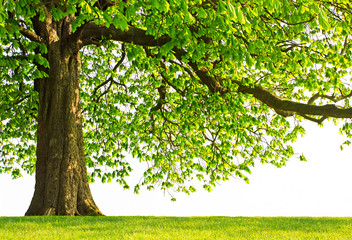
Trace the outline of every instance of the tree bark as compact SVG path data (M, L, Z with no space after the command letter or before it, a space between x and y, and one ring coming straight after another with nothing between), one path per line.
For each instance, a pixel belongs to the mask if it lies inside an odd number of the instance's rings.
M67 41L67 36L70 32L70 28L64 29L65 21L36 28L47 39L46 43L48 50L47 56L50 66L46 71L49 77L39 81L39 105L37 135L37 147L36 180L34 195L26 215L103 215L95 204L91 194L88 182L83 143L82 120L79 96L79 85L80 61L79 49L75 48L75 44ZM51 29L44 34L41 32L44 27L48 30L51 25Z

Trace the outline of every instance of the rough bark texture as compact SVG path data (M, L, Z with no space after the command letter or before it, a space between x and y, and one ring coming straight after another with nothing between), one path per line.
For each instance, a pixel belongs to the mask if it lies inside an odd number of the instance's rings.
M37 139L36 183L34 195L26 215L102 215L92 198L88 183L83 144L82 122L79 95L80 56L74 42L69 42L67 37L71 34L70 25L70 19L66 18L59 23L48 20L41 22L37 21L36 30L37 34L44 38L48 49L47 58L50 64L50 68L46 70L48 78L40 80L39 87L39 105Z

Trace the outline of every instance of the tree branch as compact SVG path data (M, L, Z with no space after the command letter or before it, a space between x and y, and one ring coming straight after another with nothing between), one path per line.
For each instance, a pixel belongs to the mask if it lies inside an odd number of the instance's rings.
M97 86L94 90L92 95L95 96L96 96L98 90L102 87L109 83L110 83L107 90L106 90L102 93L96 98L93 101L97 103L98 103L101 97L108 93L108 92L111 87L113 82L115 82L112 75L110 75L108 79L102 83ZM121 64L122 64L124 60L126 55L125 46L123 43L121 47L122 51L122 54L120 59L116 64L112 70L113 72L117 72L116 71Z
M12 106L6 109L6 111L10 111L14 105L17 105L24 101L30 97L30 95L28 95L24 96L24 97L19 99L11 104Z
M208 69L204 67L199 68L197 64L193 61L191 59L188 63L188 64L201 81L202 84L207 86L210 91L214 93L219 92L222 96L226 93L231 92L230 91L222 86L221 85L219 80L209 74L209 69ZM176 58L181 62L182 62L182 57L186 55L187 53L184 49L179 49L175 47L173 50L175 53Z
M327 117L322 117L319 119L315 119L317 118L310 117L304 114L297 114L308 120L314 122L318 123L319 125L322 124L323 121L327 119Z
M313 105L301 103L296 102L287 100L283 100L279 98L265 89L259 86L255 86L251 87L249 86L245 86L239 81L234 81L239 87L237 91L243 93L251 94L251 95L276 111L283 111L297 114L302 115L311 115L327 117L342 118L352 118L352 108L340 108L333 104L328 104L320 106Z
M184 96L184 91L183 91L179 89L173 84L172 84L166 76L161 72L159 72L159 74L165 82L166 83L170 86L177 92L182 96ZM145 51L148 57L157 58L154 54L152 54L148 47L144 47L144 51ZM164 62L162 61L160 61L161 68L162 67L165 71L166 74L167 72L167 68ZM182 67L184 66L179 65L180 64L173 62L175 61L170 60L170 63L174 63L180 66Z
M41 37L37 35L33 32L27 29L22 26L21 27L21 34L30 40L36 42L40 42L38 43L44 42L42 38Z
M313 104L315 100L320 99L318 98L323 98L328 99L333 102L335 103L348 98L352 96L352 90L350 93L346 95L342 95L338 97L331 96L327 95L322 95L318 93L314 95L308 100L308 104Z
M113 40L128 43L133 43L137 45L148 46L159 46L163 45L171 39L167 36L162 36L156 39L154 36L148 35L147 36L146 31L129 25L129 29L125 31L116 28L112 25L108 28L103 25L98 25L93 22L88 22L90 23L85 24L82 30L78 32L79 36L74 33L73 37L78 39L79 46L80 48L87 45L95 44L103 40Z
M233 80L233 84L234 83L238 85L237 93L238 92L245 94L249 94L269 107L275 110L279 114L286 117L291 116L297 114L309 119L308 115L327 117L342 118L352 118L352 108L340 108L333 104L328 104L320 106L296 102L287 100L283 100L273 94L268 90L256 85L252 86L246 86L240 81ZM214 93L217 92L223 95L231 92L229 89L225 88L221 85L221 79L214 77L208 69L203 67L199 69L197 65L194 61L190 60L188 63L193 70L199 78L202 83L208 87L210 91ZM179 49L174 49L175 55L179 59L186 55L186 51ZM352 96L352 93L342 97L344 98Z

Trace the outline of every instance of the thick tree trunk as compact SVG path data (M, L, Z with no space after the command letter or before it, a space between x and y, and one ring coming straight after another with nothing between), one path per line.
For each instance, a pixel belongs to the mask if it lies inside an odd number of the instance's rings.
M25 215L102 215L92 198L88 183L83 144L82 121L79 94L79 85L80 59L78 50L73 50L69 43L64 43L58 39L47 44L48 50L47 58L50 65L50 69L46 70L49 76L48 78L40 80L39 89L39 104L37 138L36 184L33 199Z

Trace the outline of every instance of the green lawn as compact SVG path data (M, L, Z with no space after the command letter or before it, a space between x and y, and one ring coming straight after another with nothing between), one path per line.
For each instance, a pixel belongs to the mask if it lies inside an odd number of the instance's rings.
M339 240L348 239L352 240L352 218L299 218L279 217L273 218L263 217L188 217L184 218L180 217L0 217L0 239L26 239L30 240L41 239L59 240L70 239L172 239L205 239L209 240L216 239L266 239L270 240L277 239L319 239L330 240L334 239Z

